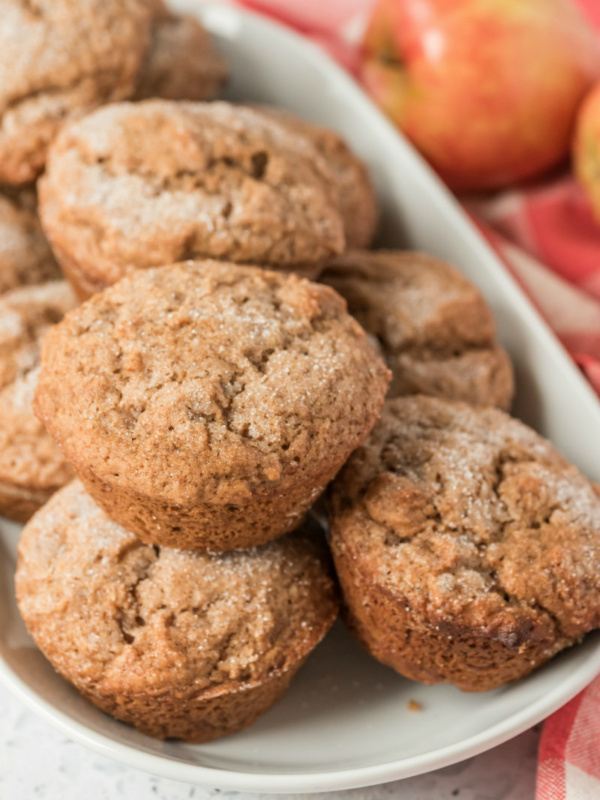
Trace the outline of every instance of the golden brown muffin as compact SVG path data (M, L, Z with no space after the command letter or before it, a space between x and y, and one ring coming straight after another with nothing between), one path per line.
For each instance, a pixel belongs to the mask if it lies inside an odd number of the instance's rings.
M364 440L379 417L390 374L368 344L363 330L346 311L344 301L331 289L294 275L206 260L137 272L77 308L45 338L35 407L92 496L108 515L147 542L186 549L221 551L262 544L296 527L309 507L353 451Z
M376 232L379 214L376 196L366 166L352 151L342 137L333 130L312 124L282 109L261 105L256 108L267 114L294 133L308 138L330 166L336 185L340 210L344 223L344 228L347 248L367 248L371 245Z
M423 394L484 405L495 405L506 411L511 407L514 391L514 380L511 362L504 349L496 343L494 321L490 310L479 291L458 272L443 261L421 253L402 251L351 251L336 259L324 269L320 279L338 291L347 301L349 310L369 333L377 339L383 356L393 375L388 397Z
M332 550L347 609L347 620L359 640L371 654L406 677L426 683L449 682L466 691L487 691L524 676L600 624L600 499L589 482L546 441L521 423L498 410L420 396L388 400L382 418L363 447L355 452L333 485L331 499Z
M332 625L338 612L337 595L322 534L306 527L273 543L247 551L216 555L198 554L145 545L106 516L90 499L79 481L75 481L54 496L24 529L20 542L16 584L18 604L24 620L35 641L56 669L96 706L151 736L203 743L249 726L282 696L299 667Z
M290 135L284 128L255 110L223 103L182 103L157 100L133 104L115 104L99 110L65 129L52 147L46 174L40 182L40 216L56 257L81 298L112 284L134 269L162 265L193 258L211 258L317 271L326 259L344 250L343 224L332 191L332 177L325 161L306 139Z
M150 29L154 12L145 0L5 0L0 0L0 183L21 184L34 180L44 167L48 146L66 120L81 116L99 105L131 96L135 90L140 70L150 46Z
M152 29L152 42L140 79L134 100L142 100L154 97L175 100L202 101L212 99L224 85L228 77L228 69L226 63L213 46L210 36L198 19L192 16L169 13L165 10L157 14Z
M21 286L38 284L61 277L60 270L41 228L36 211L35 192L25 192L10 194L0 192L0 294Z
M39 370L40 347L42 339L50 327L61 319L66 312L75 306L75 299L68 284L62 280L14 290L0 296L0 514L22 522L26 521L54 492L72 478L72 473L57 445L44 429L33 413L32 403Z

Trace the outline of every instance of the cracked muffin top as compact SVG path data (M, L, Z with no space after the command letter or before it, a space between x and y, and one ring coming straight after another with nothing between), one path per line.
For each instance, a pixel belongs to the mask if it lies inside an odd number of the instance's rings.
M490 309L479 291L457 271L443 261L422 253L403 251L350 251L326 266L319 279L337 290L347 301L349 311L378 342L383 356L393 375L388 397L424 394L483 405L494 405L506 410L510 408L514 392L514 378L509 356L495 341L495 325Z
M223 103L189 103L152 100L136 104L124 103L105 107L63 130L51 150L47 171L40 183L40 212L43 226L67 274L75 272L86 281L90 293L111 284L135 268L163 265L193 258L209 258L290 267L321 263L344 248L343 224L331 191L332 177L326 163L306 139L289 134L284 128L255 110Z
M216 555L199 554L147 545L108 518L91 500L77 480L56 494L25 528L20 539L16 586L19 608L30 632L58 670L89 691L158 694L179 689L185 695L260 681L283 671L307 655L328 630L337 614L338 600L322 535L307 526L262 547Z
M525 425L498 410L419 396L387 401L382 417L364 446L357 450L332 485L332 547L352 554L363 574L369 574L376 583L444 634L472 631L476 635L496 637L512 648L523 643L555 637L558 647L573 641L600 624L600 499L589 482L546 441Z
M378 208L374 190L365 165L351 150L342 137L334 131L328 128L312 124L282 109L262 105L256 107L261 111L285 126L292 132L308 138L321 154L328 164L334 177L339 196L338 200L344 224L346 243L349 248L368 248L374 237L378 221Z
M141 271L97 295L69 314L45 339L35 404L37 413L79 471L89 471L112 484L175 503L228 503L251 497L255 489L265 485L286 487L317 466L330 463L335 448L357 446L377 419L390 376L372 350L361 327L346 311L344 300L331 289L294 275L206 260Z
M0 294L20 286L38 284L61 277L60 270L42 230L35 209L36 203L34 192L15 193L14 197L0 192Z
M59 488L73 476L58 447L33 414L32 404L39 368L41 342L48 330L75 306L75 299L68 284L62 280L39 285L17 289L0 296L0 484L40 490Z
M213 45L210 36L199 20L192 16L173 14L164 9L161 14L158 8L152 29L150 50L143 68L134 99L141 100L154 97L175 100L203 101L214 97L228 78L228 67Z
M104 103L130 97L135 90L139 73L149 47L153 11L147 0L0 0L0 183L21 184L34 180L44 167L48 146L65 120L79 116Z

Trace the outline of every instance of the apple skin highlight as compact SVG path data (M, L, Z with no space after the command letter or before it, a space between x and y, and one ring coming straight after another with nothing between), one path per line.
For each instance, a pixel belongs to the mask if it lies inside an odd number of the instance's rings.
M593 88L587 96L579 110L573 147L573 164L576 177L582 188L590 204L592 212L596 220L600 223L600 81Z
M498 188L539 175L564 160L569 152L577 110L590 85L600 76L600 42L571 0L383 0L376 6L364 39L360 76L366 89L400 129L416 145L451 188L462 191Z

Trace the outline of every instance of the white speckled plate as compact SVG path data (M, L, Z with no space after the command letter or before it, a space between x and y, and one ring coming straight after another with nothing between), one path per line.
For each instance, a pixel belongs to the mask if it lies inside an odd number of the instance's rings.
M146 737L98 712L57 676L32 643L21 623L12 594L18 526L0 523L0 679L26 703L69 736L120 762L158 775L202 785L259 792L311 792L363 786L418 774L470 757L505 740L535 724L575 695L600 671L600 633L591 636L525 680L493 692L471 696L446 686L426 687L404 680L363 654L339 625L313 654L282 702L249 730L202 747L160 742ZM200 13L233 66L232 98L271 102L340 130L370 165L385 209L382 244L424 249L447 258L478 284L494 308L501 338L515 361L519 389L516 413L544 434L594 479L599 481L600 404L568 357L447 191L356 86L342 71L311 45L275 24L227 7L199 7L191 0L178 0L176 7ZM410 699L422 704L420 713L407 710Z

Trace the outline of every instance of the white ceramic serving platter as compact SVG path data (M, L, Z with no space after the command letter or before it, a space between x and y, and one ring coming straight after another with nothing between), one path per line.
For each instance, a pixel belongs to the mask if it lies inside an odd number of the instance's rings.
M471 696L447 686L425 687L403 679L365 655L339 624L310 658L282 702L247 731L204 746L154 741L96 711L62 680L37 651L20 620L12 594L18 525L0 524L0 678L23 701L71 737L120 762L165 777L208 786L259 792L310 792L365 786L418 774L470 757L527 729L569 700L600 671L600 634L593 635L527 679L494 692ZM201 15L233 67L232 99L268 102L283 106L309 119L339 129L370 166L384 210L381 245L424 249L454 262L483 292L495 310L500 336L515 362L518 386L516 413L547 437L592 478L600 482L600 403L550 332L454 200L410 146L406 144L350 78L316 48L278 25L225 6L201 7L192 0L179 0L174 6ZM422 712L408 711L409 700L420 702Z

